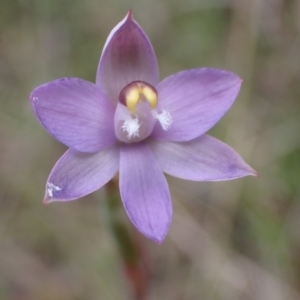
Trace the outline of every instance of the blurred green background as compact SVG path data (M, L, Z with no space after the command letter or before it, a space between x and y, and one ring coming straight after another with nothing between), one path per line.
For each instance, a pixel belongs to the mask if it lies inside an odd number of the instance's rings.
M0 299L11 300L131 299L115 242L107 225L105 193L101 190L78 201L62 204L42 205L45 182L53 165L66 149L47 134L35 118L27 99L32 89L41 84L61 77L72 76L94 81L101 50L110 31L132 7L135 18L147 33L156 51L162 78L184 69L204 66L232 70L244 79L240 95L231 110L209 133L235 148L249 164L259 172L260 178L250 177L227 182L201 183L189 182L168 177L174 205L174 218L169 234L161 246L143 238L148 255L151 280L148 299L181 300L203 299L208 300L295 300L300 299L300 23L300 0L145 0L137 1L101 0L0 0Z

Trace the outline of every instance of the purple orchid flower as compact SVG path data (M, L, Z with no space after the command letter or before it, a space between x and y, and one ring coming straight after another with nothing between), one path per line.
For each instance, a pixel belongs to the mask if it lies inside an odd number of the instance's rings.
M96 84L78 78L63 78L41 85L32 91L30 98L35 113L40 122L53 137L70 148L59 160L54 167L47 181L44 202L67 201L80 198L102 187L119 172L120 193L126 211L131 221L142 234L160 244L167 234L172 216L172 208L169 188L163 172L183 179L197 181L213 181L226 180L257 174L233 149L216 139L205 134L227 111L233 103L239 91L242 80L234 74L226 71L206 68L186 70L170 76L159 83L159 72L156 58L152 45L144 31L133 18L130 10L125 18L111 31L104 46L97 71Z

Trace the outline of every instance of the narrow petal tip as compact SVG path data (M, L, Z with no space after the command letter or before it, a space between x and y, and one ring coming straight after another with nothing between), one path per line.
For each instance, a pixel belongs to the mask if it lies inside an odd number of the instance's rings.
M169 231L169 228L171 224L171 222L169 222L168 226L162 230L160 231L153 232L146 229L138 224L136 224L134 220L130 218L131 221L137 229L142 234L147 238L159 245L164 241Z
M250 175L251 175L255 177L260 177L260 175L257 171L256 172L253 168L252 171Z
M259 173L249 165L245 162L243 160L244 166L244 168L243 168L245 172L245 175L244 175L240 177L249 176L260 177Z
M126 17L127 17L127 20L133 20L133 16L132 9L129 9L129 10Z
M44 204L42 205L46 205L51 203L54 202L53 199L48 197L48 195L45 195L45 196L42 203Z
M164 240L165 240L167 233L166 231L166 234L162 235L164 236L159 237L155 236L157 237L149 237L149 239L150 239L154 242L159 245L161 245Z
M243 173L239 176L235 178L230 178L232 179L236 179L248 176L259 177L260 177L259 173L252 168L252 167L245 163L245 165L241 170Z

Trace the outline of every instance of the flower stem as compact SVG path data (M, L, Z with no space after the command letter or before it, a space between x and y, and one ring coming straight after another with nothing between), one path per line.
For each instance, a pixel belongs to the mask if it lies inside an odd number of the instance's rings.
M118 188L118 183L117 179L113 179L106 185L107 189L107 204L109 215L109 223L116 242L123 262L124 270L131 285L135 300L145 300L149 278L149 274L146 262L145 248L142 245L142 237L128 221L125 215L120 196Z

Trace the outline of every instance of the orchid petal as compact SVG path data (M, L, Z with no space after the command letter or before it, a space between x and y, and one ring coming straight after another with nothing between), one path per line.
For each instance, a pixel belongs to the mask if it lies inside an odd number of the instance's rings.
M148 145L143 143L139 143L128 145L122 145L120 153L120 189L121 197L128 215L132 222L140 232L157 243L161 243L165 237L170 226L172 211L171 199L167 182L155 158Z
M97 190L109 181L117 172L119 168L119 149L116 145L110 148L96 153L84 153L71 149L70 149L61 157L52 170L47 182L44 203L49 203L55 201L65 201L74 200L84 196Z
M105 94L94 84L87 81L75 78L62 78L37 87L31 94L30 99L35 112L42 125L46 128L48 132L58 140L69 147L82 152L93 152L102 150L111 146L116 142L113 125L114 107Z
M233 149L224 143L208 135L204 135L194 140L180 143L176 142L171 142L153 141L151 147L159 164L164 172L173 176L187 180L204 181L211 181L228 180L250 175L257 176L257 173L248 165L242 159Z
M159 100L158 110L160 109L169 113L173 121L171 126L165 131L158 123L155 127L152 135L154 139L173 141L188 141L200 136L216 124L219 119L224 115L233 103L239 91L241 83L241 79L234 74L226 71L203 68L179 72L166 78L159 84L157 88Z
M133 19L131 10L122 21L112 30L105 44L100 60L97 73L96 84L100 86L107 94L114 103L117 103L119 94L124 87L133 81L144 81L154 86L156 86L159 80L159 72L155 53L150 41L145 33L135 20Z

